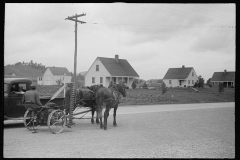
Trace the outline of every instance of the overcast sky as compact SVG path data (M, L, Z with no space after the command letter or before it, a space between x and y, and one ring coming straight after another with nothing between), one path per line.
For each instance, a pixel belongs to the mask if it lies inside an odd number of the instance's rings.
M27 4L21 3L11 4L5 3L5 10L4 65L31 61L41 63L47 67L66 67L70 72L74 72L75 32L75 22L64 19L75 14L87 13L85 15L77 19L88 23L84 24L78 24L77 33L77 73L88 70L97 57L104 57L113 58L117 53L120 59L126 59L132 66L139 75L141 79L162 79L169 68L179 68L183 65L194 68L198 76L201 75L206 80L212 77L214 72L229 71L235 71L236 59L236 46L235 42L236 38L236 8L235 4L168 4L161 3L147 4L128 4L124 3L102 4L87 3L70 4L33 3Z

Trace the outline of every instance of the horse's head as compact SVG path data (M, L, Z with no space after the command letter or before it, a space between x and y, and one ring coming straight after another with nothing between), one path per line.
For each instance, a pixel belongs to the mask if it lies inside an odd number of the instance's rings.
M116 86L118 90L123 96L124 97L126 97L126 93L125 84L122 82L120 82L120 83L116 85Z

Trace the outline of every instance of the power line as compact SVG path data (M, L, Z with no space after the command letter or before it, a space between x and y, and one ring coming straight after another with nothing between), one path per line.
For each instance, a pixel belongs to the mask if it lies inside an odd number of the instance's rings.
M92 24L98 24L102 25L100 24L105 25L121 25L136 26L149 26L164 27L215 27L230 28L234 28L237 26L220 26L222 25L216 26L189 26L191 25L187 26L189 25L184 26L178 25L142 25L136 24L138 25L132 24L118 24L104 23L99 23L93 22L95 23L91 22L87 22L85 23Z

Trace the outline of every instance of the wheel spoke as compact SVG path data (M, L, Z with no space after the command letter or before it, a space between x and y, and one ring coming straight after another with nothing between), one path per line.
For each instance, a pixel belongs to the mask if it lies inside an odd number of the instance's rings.
M50 131L55 134L58 133L60 133L64 128L66 124L66 120L65 115L63 112L64 111L59 110L55 110L51 112L48 118L48 126Z

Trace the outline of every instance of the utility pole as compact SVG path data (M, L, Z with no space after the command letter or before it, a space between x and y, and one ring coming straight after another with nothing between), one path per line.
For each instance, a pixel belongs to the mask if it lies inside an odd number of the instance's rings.
M74 63L74 85L75 86L71 87L72 91L70 104L69 117L69 126L70 128L72 124L73 126L72 118L73 120L73 115L74 105L76 105L76 93L77 89L76 74L77 58L77 22L81 23L82 24L87 22L80 21L76 18L87 15L84 13L82 14L69 17L69 16L64 20L68 19L67 20L75 21L75 46Z

